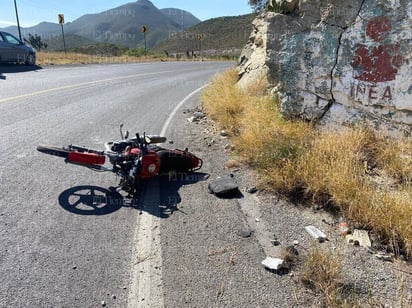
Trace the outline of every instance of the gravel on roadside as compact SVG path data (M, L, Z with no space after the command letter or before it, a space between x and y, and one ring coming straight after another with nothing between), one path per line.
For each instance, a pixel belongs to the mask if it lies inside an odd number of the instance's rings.
M166 306L183 307L321 307L322 297L304 286L300 280L304 257L312 247L318 246L332 254L341 253L344 257L341 268L343 286L349 299L353 296L366 306L399 307L412 307L412 266L404 261L391 258L390 261L379 259L372 250L346 243L340 234L336 218L320 209L310 208L288 202L281 196L257 190L257 176L247 166L227 163L234 158L229 139L221 134L207 117L199 117L200 108L183 109L175 119L183 124L183 129L173 131L176 148L190 144L189 150L202 158L205 164L199 172L172 182L166 180L161 192L174 202L176 210L163 221L161 226L163 258L163 280ZM241 195L233 198L219 198L209 193L208 184L217 177L232 174L239 187ZM265 269L261 262L267 257L282 258L287 247L293 247L296 254L296 261L289 269L275 272ZM327 240L320 243L304 229L311 225L326 234Z

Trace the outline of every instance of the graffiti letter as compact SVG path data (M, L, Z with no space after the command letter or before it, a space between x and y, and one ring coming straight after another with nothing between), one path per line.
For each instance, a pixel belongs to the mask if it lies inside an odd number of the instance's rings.
M375 99L379 98L376 96L372 96L373 94L377 94L377 92L373 89L377 86L371 86L369 90L369 99Z
M387 86L384 92L383 97L383 98L387 98L391 100L392 99L391 88L390 86Z

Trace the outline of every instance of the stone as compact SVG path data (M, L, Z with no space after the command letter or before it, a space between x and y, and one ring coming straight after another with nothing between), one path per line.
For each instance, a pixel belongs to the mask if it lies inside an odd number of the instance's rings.
M323 241L327 240L327 236L321 231L317 228L311 225L310 226L306 226L305 229L312 237L316 239L320 242L325 242Z
M227 175L229 176L224 176L218 177L214 180L210 182L208 186L209 192L217 196L218 197L227 197L234 196L238 194L239 194L239 189L233 177L233 175Z
M249 194L254 194L259 190L255 187L250 187L252 188L248 188L247 191Z
M275 240L271 240L271 243L275 246L277 246L281 245L280 241L276 239Z
M239 58L238 66L237 70L240 78L238 85L242 88L247 88L248 85L256 83L256 81L267 76L268 72L268 68L266 64L267 35L267 31L270 19L273 13L269 13L266 15L262 15L254 20L252 24L253 30L247 43L243 49Z
M337 127L350 124L367 123L391 135L412 133L412 87L410 81L412 66L412 53L410 53L412 37L412 5L409 0L360 0L338 1L323 0L313 1L303 0L299 1L271 0L272 5L282 14L270 12L257 17L253 23L254 27L249 40L242 53L239 62L239 86L245 87L265 75L271 88L271 93L281 101L281 111L285 117L291 118L298 117L330 127Z
M269 7L271 10L275 10L276 12L280 12L283 14L287 14L295 12L298 9L299 5L299 0L271 0L269 3Z
M229 135L227 131L226 130L222 130L220 133L220 136L224 137L228 137Z
M247 238L251 237L252 233L250 230L242 229L240 230L239 230L238 234L243 238Z
M193 116L188 118L187 117L188 122L193 123L193 122L197 122L198 120L199 119Z
M193 117L197 119L201 119L205 117L205 114L201 112L195 112L193 115Z

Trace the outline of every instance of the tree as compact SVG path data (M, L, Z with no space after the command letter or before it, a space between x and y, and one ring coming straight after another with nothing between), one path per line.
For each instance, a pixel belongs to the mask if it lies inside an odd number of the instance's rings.
M43 42L40 36L36 34L32 35L33 34L29 33L29 38L24 40L32 46L39 51L44 48L45 50L48 46L47 43Z
M256 12L260 12L264 10L267 6L268 5L270 0L249 0L249 4L253 9Z

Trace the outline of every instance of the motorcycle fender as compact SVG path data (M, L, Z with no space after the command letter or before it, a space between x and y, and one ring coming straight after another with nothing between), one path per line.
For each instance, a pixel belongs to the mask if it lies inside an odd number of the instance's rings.
M173 150L165 150L167 149L156 152L161 159L161 164L160 173L166 173L171 171L182 172L188 172L197 170L201 168L203 163L201 159L192 154L188 152L177 149Z

